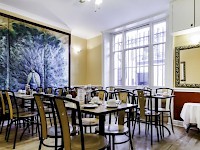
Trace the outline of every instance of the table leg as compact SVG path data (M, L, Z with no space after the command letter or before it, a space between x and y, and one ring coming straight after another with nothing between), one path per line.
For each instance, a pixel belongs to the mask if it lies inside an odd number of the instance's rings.
M99 133L100 135L104 135L105 131L105 115L100 115L99 118Z
M130 142L131 150L133 150L133 146L131 133L130 128L130 121L131 121L130 117L132 112L132 108L130 109L129 110L129 115L127 117L127 123L129 131L129 138Z

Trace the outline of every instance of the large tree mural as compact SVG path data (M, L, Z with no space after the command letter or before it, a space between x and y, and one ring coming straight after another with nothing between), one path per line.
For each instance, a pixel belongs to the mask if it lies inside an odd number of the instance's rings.
M30 84L31 88L36 88L40 86L44 87L59 87L68 86L68 76L69 72L68 68L69 64L68 56L69 46L68 39L69 41L69 35L67 35L55 32L42 28L10 19L8 28L0 29L0 61L0 71L5 73L0 74L1 85L0 83L0 88L4 88L5 84L5 81L9 80L9 88L12 90L24 89L24 88L27 83ZM6 37L10 37L7 40ZM8 72L9 76L6 76ZM7 80L1 80L6 79Z

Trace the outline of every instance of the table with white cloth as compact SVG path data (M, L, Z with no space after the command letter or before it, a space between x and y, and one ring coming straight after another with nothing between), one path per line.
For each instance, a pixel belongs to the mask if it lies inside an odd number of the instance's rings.
M187 129L186 131L188 132L191 126L195 125L195 127L196 125L199 130L200 128L200 103L185 103L182 109L180 116L183 120L183 126Z

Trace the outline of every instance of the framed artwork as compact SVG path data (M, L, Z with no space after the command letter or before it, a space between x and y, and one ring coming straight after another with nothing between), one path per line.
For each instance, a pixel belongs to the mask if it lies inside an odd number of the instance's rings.
M4 14L0 14L0 61L0 71L2 72L0 75L0 89L6 89L8 88L15 91L20 89L24 89L26 84L29 84L32 89L36 89L37 87L41 87L45 88L50 87L56 88L59 87L70 86L70 50L71 34L60 31L34 23L10 16Z

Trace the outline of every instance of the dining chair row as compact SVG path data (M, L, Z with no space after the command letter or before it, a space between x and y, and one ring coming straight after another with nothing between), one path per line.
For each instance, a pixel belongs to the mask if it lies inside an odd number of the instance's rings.
M20 141L21 140L26 130L30 128L28 127L35 124L34 119L35 118L37 118L37 112L31 111L27 109L21 108L19 104L18 106L17 100L13 91L5 90L1 90L0 92L1 104L2 108L1 115L1 133L3 128L5 120L7 120L7 123L5 135L5 140L8 142L10 136L11 128L14 124L15 128L15 131L13 145L13 149L15 149L18 132L19 128L21 125L22 122L24 129L20 137ZM32 130L32 134L33 136L33 132Z
M55 138L55 142L56 140L57 142L59 137L61 139L60 146L56 141L55 145L51 145L51 147L55 147L55 149L60 148L58 149L73 150L80 149L84 150L103 149L109 149L109 145L105 137L97 134L93 134L89 133L85 134L83 132L82 117L80 109L80 104L79 102L69 98L56 96L57 97L51 97L47 96L46 98L49 97L53 105L51 106L55 108L57 116L56 115L54 119L57 117L58 121L55 125L55 129L58 129L54 132L54 136L50 136L48 133L47 123L44 111L44 107L42 99L44 98L44 95L40 94L34 94L34 95L38 109L40 118L39 128L41 133L40 140L39 148L40 150L42 145L50 147L46 144L43 142L50 137ZM68 113L69 110L75 110L78 118L78 132L77 129L74 133L74 126L70 125L71 124L70 120L71 120ZM75 105L75 109L71 108L70 109L66 107L66 102L69 102L74 104ZM62 136L58 136L58 131L59 129L59 135ZM77 116L72 116L75 117ZM80 133L78 134L75 133Z

